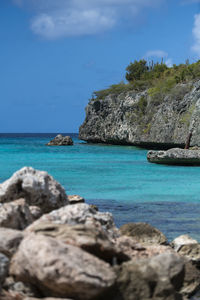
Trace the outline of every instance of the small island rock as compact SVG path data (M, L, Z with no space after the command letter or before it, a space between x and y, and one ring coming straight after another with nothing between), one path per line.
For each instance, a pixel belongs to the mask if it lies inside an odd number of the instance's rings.
M152 150L148 152L147 156L147 160L152 163L162 164L171 165L200 165L200 151L198 150L191 150L185 149L173 148L166 151L154 151Z
M47 142L47 146L64 146L73 145L73 141L71 137L69 136L64 136L60 134L58 135L48 143Z

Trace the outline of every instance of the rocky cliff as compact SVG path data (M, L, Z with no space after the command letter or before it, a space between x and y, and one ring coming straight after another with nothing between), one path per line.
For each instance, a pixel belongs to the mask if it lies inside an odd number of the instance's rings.
M117 94L111 94L102 99L91 99L86 108L86 117L84 123L80 126L79 133L80 139L93 143L101 143L130 145L134 145L147 148L158 148L162 149L176 146L180 147L184 147L189 132L192 132L191 146L200 146L200 81L198 81L179 84L163 95L159 92L155 93L153 89L149 89L141 92L133 91Z

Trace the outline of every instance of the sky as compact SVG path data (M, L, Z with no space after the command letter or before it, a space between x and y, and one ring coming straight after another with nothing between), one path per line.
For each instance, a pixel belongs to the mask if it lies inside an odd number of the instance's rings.
M187 58L191 63L200 59L200 0L0 0L0 99L1 105L0 132L77 132L85 116L85 108L94 91L106 88L125 79L125 70L129 63L136 59L157 60L163 58L168 66L185 62Z

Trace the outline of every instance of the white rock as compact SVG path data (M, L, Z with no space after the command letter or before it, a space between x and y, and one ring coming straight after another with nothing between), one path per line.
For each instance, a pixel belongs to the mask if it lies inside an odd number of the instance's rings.
M174 250L178 252L180 248L184 245L193 244L198 244L198 241L192 238L188 235L182 235L178 237L173 240L171 244L174 249Z
M55 210L48 214L43 215L42 217L37 220L30 226L26 229L27 232L34 231L35 224L37 227L39 223L44 222L51 222L57 224L70 224L68 225L84 224L93 226L95 222L98 222L101 226L109 235L114 237L114 236L118 235L118 230L115 226L113 219L112 214L111 214L107 212L105 213L99 212L94 209L90 207L90 205L83 203L79 203L81 204L72 205L68 205L59 209Z
M0 184L0 202L10 202L17 199L21 198L25 198L26 202L30 205L35 206L39 206L44 214L69 203L67 197L67 196L63 187L56 181L47 172L36 170L30 167L25 167L13 174L11 178Z

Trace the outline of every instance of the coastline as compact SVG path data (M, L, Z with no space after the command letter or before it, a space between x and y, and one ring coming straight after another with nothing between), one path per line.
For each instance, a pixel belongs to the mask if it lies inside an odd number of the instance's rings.
M23 300L44 299L49 296L53 300L65 299L82 300L133 300L196 299L192 296L198 297L200 290L199 280L200 276L200 243L187 235L179 236L170 243L162 232L146 223L129 223L117 228L110 213L106 212L99 212L97 207L84 203L84 199L76 195L68 196L62 186L51 176L47 172L36 170L30 167L25 167L16 172L6 181L0 184L0 284L2 300Z

